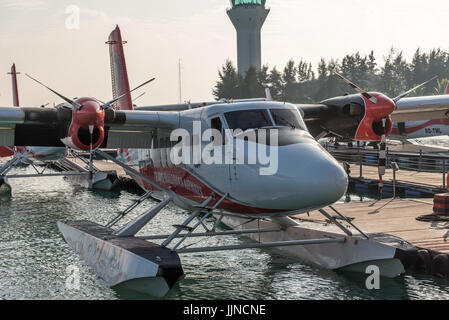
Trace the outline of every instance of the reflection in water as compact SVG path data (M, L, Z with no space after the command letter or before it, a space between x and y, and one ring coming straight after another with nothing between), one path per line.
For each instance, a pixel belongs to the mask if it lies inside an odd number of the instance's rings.
M104 224L138 197L127 192L111 193L90 192L72 185L63 178L12 179L12 199L0 202L0 285L0 299L153 299L151 297L120 289L111 289L87 267L63 240L56 226L57 220L89 219ZM165 298L170 299L449 299L448 282L431 276L426 277L411 274L395 279L381 279L381 289L370 291L365 288L366 277L362 274L328 271L301 263L297 259L275 250L247 249L247 250L189 254L180 256L186 275ZM187 216L178 207L170 206L158 215L140 234L165 234L173 231L172 224L178 224ZM246 238L232 236L219 238L196 239L188 240L199 245L228 245L242 243ZM69 265L78 266L81 280L79 290L66 289L67 269ZM374 198L350 194L349 201L368 201ZM138 210L142 212L155 204L149 201ZM19 168L19 172L33 172L26 168ZM138 215L137 211L123 223Z

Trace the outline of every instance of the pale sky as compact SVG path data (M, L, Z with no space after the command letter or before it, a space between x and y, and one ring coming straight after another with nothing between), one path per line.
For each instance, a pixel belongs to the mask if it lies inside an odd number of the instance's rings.
M116 24L120 26L124 40L128 41L125 51L131 86L135 86L155 76L157 80L134 95L147 92L136 104L140 105L169 104L178 102L178 59L182 59L183 100L205 101L214 99L211 92L218 77L218 70L228 57L236 63L236 33L226 14L229 0L134 0L122 1L94 0L0 0L0 106L12 106L10 77L6 75L14 61L19 71L30 74L68 97L92 96L102 100L110 100L111 92L108 47L104 43ZM262 62L282 69L290 58L298 61L302 58L316 65L321 58L341 58L347 53L375 51L377 59L381 61L391 46L403 51L408 59L419 46L425 51L438 46L449 51L449 1L443 0L267 0L267 6L271 7L271 11L262 30ZM21 74L19 78L19 87L22 106L38 106L45 103L61 102L58 98ZM65 12L69 5L77 5L81 10L79 30L68 30L65 23L68 16Z

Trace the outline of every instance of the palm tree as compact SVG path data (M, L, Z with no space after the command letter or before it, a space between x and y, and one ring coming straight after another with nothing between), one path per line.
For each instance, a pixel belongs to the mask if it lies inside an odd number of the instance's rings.
M449 82L449 81L447 78L443 78L437 81L437 85L438 86L434 87L434 94L437 95L441 95L445 94L446 89Z

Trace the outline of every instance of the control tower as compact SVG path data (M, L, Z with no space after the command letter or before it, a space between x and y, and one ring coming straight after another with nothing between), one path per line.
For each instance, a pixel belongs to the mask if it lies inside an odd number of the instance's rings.
M261 67L261 29L268 15L270 10L265 7L266 0L231 0L231 8L227 10L227 13L237 31L237 41L238 71L243 77L252 65L259 70Z

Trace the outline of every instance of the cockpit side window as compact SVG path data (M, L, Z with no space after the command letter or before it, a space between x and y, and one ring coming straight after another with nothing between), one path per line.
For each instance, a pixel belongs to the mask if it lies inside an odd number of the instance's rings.
M222 123L219 117L211 119L211 128L214 129L218 130L218 131L222 132Z
M239 129L244 131L248 129L252 129L272 126L272 124L268 113L266 109L258 109L254 110L244 110L229 112L225 113L225 117L228 124L229 128L234 130Z
M270 109L271 114L274 120L276 126L286 126L299 129L305 130L305 127L302 120L299 115L295 110L287 109Z
M222 121L221 120L219 117L215 117L217 118L212 118L210 121L211 125L211 129L215 129L219 131L221 133L222 137L222 141L223 145L225 142L225 138ZM210 140L213 141L213 139Z

